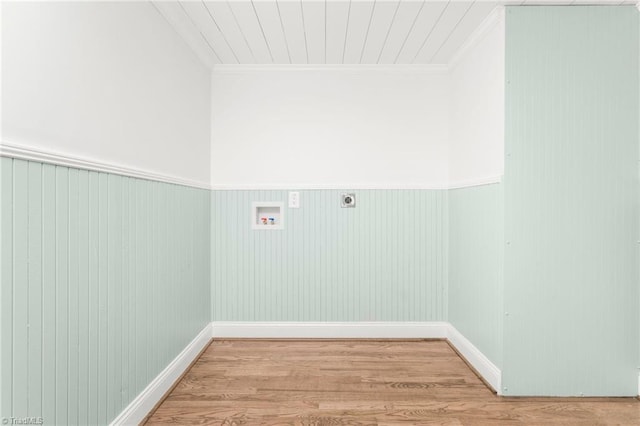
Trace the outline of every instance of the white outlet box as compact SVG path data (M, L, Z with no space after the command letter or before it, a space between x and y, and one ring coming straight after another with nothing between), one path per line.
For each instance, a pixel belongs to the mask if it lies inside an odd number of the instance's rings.
M291 208L300 208L300 201L299 192L289 192L289 196L288 207Z

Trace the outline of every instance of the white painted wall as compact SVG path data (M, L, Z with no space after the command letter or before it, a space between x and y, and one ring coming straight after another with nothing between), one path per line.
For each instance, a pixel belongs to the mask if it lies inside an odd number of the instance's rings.
M446 187L448 175L448 151L449 77L445 71L396 69L364 67L292 68L281 67L239 68L219 67L212 73L212 139L211 176L213 187L283 187L360 187L401 188L410 187L437 188Z
M91 160L208 184L210 172L210 73L152 4L140 2L5 3L2 14L2 142L84 158Z
M451 70L451 103L449 155L449 180L451 186L456 187L483 181L492 181L504 174L504 114L505 66L504 59L505 39L503 10L497 10L476 32L474 40L454 64Z

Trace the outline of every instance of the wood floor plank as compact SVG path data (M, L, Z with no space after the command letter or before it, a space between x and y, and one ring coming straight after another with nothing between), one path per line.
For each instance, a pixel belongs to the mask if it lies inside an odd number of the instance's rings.
M505 398L494 395L445 341L341 340L215 340L192 366L148 420L147 425L181 424L240 425L412 425L640 425L640 401L634 398Z

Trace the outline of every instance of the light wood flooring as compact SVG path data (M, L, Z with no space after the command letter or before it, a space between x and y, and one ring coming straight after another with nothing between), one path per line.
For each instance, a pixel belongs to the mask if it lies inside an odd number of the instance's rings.
M460 425L498 425L522 424L541 425L640 425L640 401L634 398L499 398L488 389L449 345L446 341L350 340L214 340L147 421L149 425L165 424L270 425L372 425L381 424Z

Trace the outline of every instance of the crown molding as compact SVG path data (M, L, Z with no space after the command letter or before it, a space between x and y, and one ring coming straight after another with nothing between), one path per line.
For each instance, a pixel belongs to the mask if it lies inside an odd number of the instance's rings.
M288 191L301 190L398 190L446 190L450 188L446 183L426 184L411 183L405 184L375 183L352 183L347 182L343 183L333 183L329 184L315 183L303 183L305 184L289 183L257 184L212 184L210 190L224 191L243 190L247 191L252 190L284 190Z
M49 164L99 172L107 173L136 178L203 189L210 189L210 184L202 182L166 175L156 173L115 164L96 161L91 159L74 156L58 152L12 143L4 140L0 142L0 157L5 157L22 160L33 161Z
M473 32L454 54L448 64L449 69L454 69L466 56L472 50L481 42L488 33L498 25L503 25L505 21L505 7L502 5L497 5L478 27Z
M409 73L424 74L443 74L448 72L449 68L446 64L419 65L399 64L391 65L379 64L281 64L217 64L212 67L212 74L232 74L262 72L306 72L313 71L355 73L394 73L405 74Z

